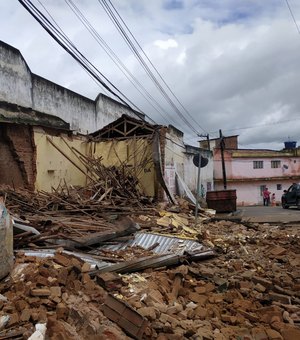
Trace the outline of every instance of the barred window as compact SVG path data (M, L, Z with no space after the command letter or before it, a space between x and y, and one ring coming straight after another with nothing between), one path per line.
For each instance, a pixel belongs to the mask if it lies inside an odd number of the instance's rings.
M253 161L253 169L262 169L263 167L263 161Z
M281 166L281 161L279 160L273 160L275 161L271 161L271 168L280 168Z

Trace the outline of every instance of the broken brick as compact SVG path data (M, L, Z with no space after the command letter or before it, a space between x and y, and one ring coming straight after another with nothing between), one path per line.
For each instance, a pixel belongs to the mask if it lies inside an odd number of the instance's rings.
M143 316L152 321L153 321L157 318L157 314L155 308L153 307L143 307L139 309L138 308L138 312Z
M29 309L25 309L21 312L20 319L22 322L29 321L29 320L31 316L31 310Z
M67 318L69 311L68 307L63 303L58 303L56 307L56 313L57 319L61 319L65 320Z
M300 338L300 328L296 327L287 327L289 328L284 328L280 331L283 338L289 340L299 340Z
M90 271L91 269L91 265L88 263L86 262L82 265L81 269L82 273L85 273Z
M275 256L280 256L285 254L287 250L284 248L280 246L276 246L272 248L269 252L269 254L274 256L277 257Z
M189 299L194 302L197 303L201 304L199 305L204 305L208 299L209 298L205 295L202 295L194 292L190 292L189 295Z
M108 272L106 273L102 273L97 275L96 278L98 284L108 290L115 290L121 287L122 287L123 283L121 276L115 273Z
M271 329L266 329L266 332L268 336L268 339L273 340L283 340L283 339L280 333L275 330Z
M266 289L270 289L273 285L273 283L271 281L264 278L258 277L259 276L254 276L253 275L252 280L255 284L260 284L266 288Z
M68 256L66 254L56 253L54 257L53 258L54 261L62 266L67 267L71 265L71 263L72 259Z
M16 311L15 313L14 313L10 315L9 314L10 318L8 324L9 327L13 326L19 323L20 320L19 315Z
M46 288L34 288L36 289L31 289L31 295L34 296L39 296L41 297L46 296L50 296L51 294L51 293L50 289Z
M269 298L274 301L275 301L285 304L291 304L291 298L292 297L281 294L270 292L269 294Z

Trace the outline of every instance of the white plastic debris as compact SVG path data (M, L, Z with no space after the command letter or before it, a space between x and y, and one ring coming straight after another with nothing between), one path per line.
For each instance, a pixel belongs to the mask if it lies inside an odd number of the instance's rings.
M10 319L10 316L8 315L3 315L5 316L1 316L0 319L0 331L3 330L8 323Z
M35 329L36 329L34 333L27 339L29 340L45 340L45 337L47 328L45 323L39 323L35 325Z
M0 301L2 301L7 302L8 300L4 295L0 294Z

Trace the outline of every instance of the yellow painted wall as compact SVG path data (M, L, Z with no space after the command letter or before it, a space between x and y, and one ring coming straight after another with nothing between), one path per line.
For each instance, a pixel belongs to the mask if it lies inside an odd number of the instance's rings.
M37 173L35 187L36 190L43 190L49 192L54 188L64 184L78 186L85 186L88 182L86 175L79 170L61 153L47 140L47 135L51 140L61 150L76 164L86 173L88 171L64 142L64 139L70 147L73 147L85 155L97 158L102 156L102 164L106 166L118 166L121 162L125 162L135 170L140 183L140 192L148 196L155 196L155 183L156 177L152 157L152 143L147 139L112 140L100 142L87 142L86 136L76 136L68 137L65 133L55 136L48 134L41 128L34 128L34 139L36 147L36 155Z
M134 169L136 169L136 175L141 183L140 191L148 196L155 196L155 184L156 178L152 155L152 142L148 139L133 139L121 140L111 140L99 142L93 142L92 147L92 152L94 157L103 157L102 163L107 166L119 165L121 162L125 162Z
M82 153L86 154L89 146L85 143L86 138L82 136L72 136L72 139L63 133L59 136L52 136L48 134L41 128L34 128L34 139L36 147L36 157L37 171L35 187L36 190L52 191L52 187L57 188L59 184L64 185L65 181L69 185L74 185L83 186L87 184L86 176L82 173L47 140L47 136L67 155L82 169L85 170L84 166L80 162L64 142L61 136L67 141L68 145L73 146Z

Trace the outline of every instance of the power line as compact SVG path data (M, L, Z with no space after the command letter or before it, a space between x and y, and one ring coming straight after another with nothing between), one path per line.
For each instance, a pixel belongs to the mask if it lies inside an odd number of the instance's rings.
M88 19L84 15L77 6L76 6L72 0L65 0L66 3L72 11L81 22L93 37L99 45L111 59L123 74L140 93L153 108L165 119L166 119L164 115L157 108L157 107L168 115L167 111L165 111L162 107L137 79L128 69L116 54L110 47L107 43L100 35L95 29ZM147 117L155 123L153 119L148 116ZM156 105L156 106L152 103L153 101ZM170 118L170 116L167 117Z
M56 25L57 29L62 33L60 34L64 34L63 30L60 27L57 22L51 14L40 0L38 0L39 4L41 5L53 22ZM82 68L87 74L98 86L100 85L103 91L108 95L108 93L106 89L94 79L88 71L80 64L80 65Z
M119 13L113 6L110 0L109 1L109 5L106 0L97 0L102 7L122 37L146 73L148 75L162 95L174 110L177 114L194 133L198 135L198 131L195 128L193 124L189 121L179 109L169 96L157 79L147 64L130 38L126 32L126 31L116 16L114 12L116 12L117 16L121 18ZM123 18L121 22L124 22Z
M136 108L140 111L143 111L133 103L118 89L83 55L72 42L64 32L44 5L38 0L40 4L47 13L50 18L51 18L53 23L51 23L39 9L29 0L20 0L19 2L25 7L51 36L88 72L88 74L98 81L103 86L108 90L122 102L131 109L127 102L121 98L104 83L99 78L95 76L95 71L105 78L104 79L126 99ZM92 30L93 28L91 25L88 27L89 22L86 19L85 23L83 20L85 18L74 3L70 0L71 6L72 4L76 7L74 10L78 9L78 10L75 14L82 19L83 22L90 31L94 33L94 37L97 32ZM151 121L156 124L154 120L146 114L142 113ZM144 119L137 113L138 117ZM101 39L97 41L101 43ZM99 35L98 38L102 38ZM106 48L109 48L108 44ZM104 44L106 42L103 40ZM115 55L116 59L118 57Z
M29 0L18 0L22 5L39 23L55 41L69 53L86 71L89 75L124 104L132 110L131 106L127 102L127 101L139 111L142 111L132 102L102 73L83 55L69 38L60 27L42 3L38 0L40 4L52 20L52 22ZM179 110L171 99L167 94L153 74L135 47L130 39L127 39L127 43L132 49L136 57L138 57L147 73L152 79L165 98L175 110L175 111L190 128L197 134L199 133L194 127ZM101 41L105 48L110 52L109 47L104 40L102 42L99 36L93 27L74 4L71 0L65 0L67 4L73 5L74 12L82 21L89 30L94 33L94 37L98 37L99 45ZM107 13L110 14L111 18L118 28L121 33L122 31L124 36L129 38L125 31L115 19L117 19L109 7L106 7ZM115 53L115 60L118 65L120 65L121 61ZM162 108L148 92L144 89L151 99ZM139 112L133 112L141 118L142 118ZM150 117L145 114L148 118L154 122ZM102 1L107 5L106 0ZM136 79L137 78L133 78L139 83Z
M182 103L163 78L161 74L157 69L145 52L144 50L137 40L134 35L125 22L113 4L111 0L108 0L114 10L119 18L126 28L130 35L141 51L152 67L155 71L156 73L167 88L179 104L187 114L194 122L199 128L205 132L207 132L205 130L193 117L184 106Z
M126 101L128 101L135 107L139 110L115 85L110 82L108 78L95 67L76 47L71 41L63 32L63 31L56 28L45 16L30 0L18 0L21 5L28 11L47 32L62 48L66 51L81 65L88 71L91 76L101 84L106 89L112 94L116 97L126 106L130 109L140 118L142 118L140 114L134 111ZM107 81L109 85L113 87L114 91L104 82ZM105 81L102 79L104 77ZM126 100L122 99L125 98Z
M224 129L223 131L229 132L232 131L245 130L247 129L258 128L273 125L277 125L289 122L294 121L300 120L300 118L296 118L294 119L284 120L276 122L271 123L267 123L263 124L250 126L246 127L243 127L231 129ZM212 131L211 134L214 134L218 132L219 131Z
M285 0L286 3L291 15L295 25L299 34L300 34L300 29L298 25L292 10L288 0Z

